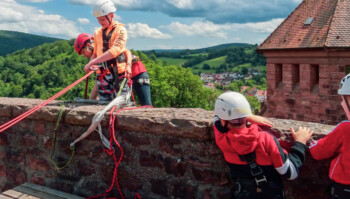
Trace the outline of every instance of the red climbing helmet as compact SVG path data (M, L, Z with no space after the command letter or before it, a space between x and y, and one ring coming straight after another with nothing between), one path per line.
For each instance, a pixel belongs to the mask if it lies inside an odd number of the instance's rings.
M81 55L81 52L80 52L84 45L86 41L92 39L93 37L93 36L87 33L82 33L80 34L79 34L75 41L74 46L76 52L80 55Z

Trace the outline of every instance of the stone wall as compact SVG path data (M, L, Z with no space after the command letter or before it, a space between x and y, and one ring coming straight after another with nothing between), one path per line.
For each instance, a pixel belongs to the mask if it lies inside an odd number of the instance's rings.
M197 109L154 108L123 111L117 116L117 139L123 149L124 156L118 169L118 176L120 187L127 198L133 198L135 193L139 193L142 198L191 198L222 199L229 198L231 185L228 175L228 169L221 153L214 141L212 125L213 112ZM77 145L76 153L70 165L62 170L56 170L50 160L55 124L60 107L60 101L55 101L4 132L0 134L0 190L3 191L26 182L33 183L86 197L104 193L110 186L113 177L114 163L113 157L103 151L103 147L98 134L94 133ZM62 121L57 132L57 145L55 159L61 161L69 158L70 154L69 144L87 129L94 114L103 108L103 106L78 104L65 104ZM329 161L314 161L307 155L306 165L302 168L299 179L292 181L285 181L286 193L289 198L328 198L328 174ZM266 129L275 135L284 147L290 147L292 138L288 131L289 127L308 126L317 132L315 139L323 137L326 133L330 132L333 126L288 120L269 118L276 125L271 129ZM40 100L9 98L0 98L0 125L40 103ZM108 114L102 122L104 133L108 133ZM118 198L117 188L113 188L112 194ZM116 148L118 157L122 153Z
M321 123L334 125L345 119L345 113L340 104L341 98L337 93L341 79L349 72L349 62L350 64L349 50L339 49L335 50L313 49L297 49L293 50L289 49L287 50L269 51L263 52L266 58L267 76L267 111L263 114L267 117L279 118Z

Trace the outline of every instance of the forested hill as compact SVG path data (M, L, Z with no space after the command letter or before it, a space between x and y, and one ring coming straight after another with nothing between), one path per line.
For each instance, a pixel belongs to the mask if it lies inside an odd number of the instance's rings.
M256 45L244 44L228 44L201 49L166 52L149 51L146 53L139 51L132 51L135 55L139 56L145 65L149 74L151 81L151 90L152 102L155 107L202 108L212 110L217 96L226 89L211 89L204 87L203 83L199 76L192 74L197 73L211 71L217 72L224 71L233 71L244 74L260 68L265 68L265 59L256 53ZM2 50L17 45L18 50L10 54L4 56L0 56L0 97L21 97L47 99L60 91L80 78L86 73L83 70L84 65L88 63L88 59L78 55L74 50L74 39L68 40L60 40L56 41L38 36L29 36L28 34L16 33L10 33L6 31L1 31L0 38L4 39L6 34L7 41L2 41ZM84 96L85 84L82 82L58 99L65 100L72 100L78 97L82 98ZM254 87L257 84L262 84L260 80L265 78L266 74L266 68L255 80L241 81L242 85L249 84ZM28 47L34 37L44 43L31 48ZM95 82L94 74L90 79L88 89L89 94ZM167 57L160 53L168 53ZM231 86L235 88L239 92L239 87ZM4 47L4 43L10 46ZM251 105L256 104L251 101ZM259 104L256 98L254 100ZM266 87L265 83L262 87Z
M21 97L47 99L60 91L80 78L86 73L83 70L84 65L88 63L88 59L78 55L73 49L74 39L68 41L64 40L43 44L39 46L25 50L20 50L5 56L0 56L0 97ZM139 56L145 65L149 74L151 81L151 90L152 102L155 107L165 107L202 108L212 110L216 97L222 92L204 87L201 79L197 76L192 74L190 70L180 66L168 65L161 61L151 59L143 53L133 51L133 53ZM77 97L84 98L85 82L82 82L58 99L65 100L72 100ZM89 84L89 94L95 82L95 78L94 74L90 79Z
M51 43L61 39L46 37L18 32L12 31L0 30L0 42L1 46L0 51L0 56L5 56L3 55L9 54L21 49L27 49L46 43Z
M173 51L175 50L161 50L144 51L149 57L163 61L168 64L180 65L186 68L190 68L193 73L198 75L203 72L206 73L216 73L231 72L246 73L247 71L251 72L255 72L266 73L266 61L264 57L256 52L257 45L248 44L240 43L233 43L229 44L225 44L206 48L189 50L191 49Z

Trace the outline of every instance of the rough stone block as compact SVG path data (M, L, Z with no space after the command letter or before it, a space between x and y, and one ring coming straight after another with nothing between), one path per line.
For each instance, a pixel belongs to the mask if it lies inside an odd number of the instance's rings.
M50 164L44 159L39 157L30 157L28 161L29 167L30 168L36 171L46 171L46 172L50 170L51 170Z
M151 186L151 191L156 194L166 197L169 197L168 186L168 182L166 180L152 179L150 180Z

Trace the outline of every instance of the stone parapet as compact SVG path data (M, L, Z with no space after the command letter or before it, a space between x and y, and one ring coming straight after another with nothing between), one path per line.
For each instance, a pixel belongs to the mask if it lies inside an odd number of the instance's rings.
M123 156L118 171L118 180L121 188L126 198L132 198L136 192L140 194L142 198L229 198L232 185L229 177L229 171L222 154L215 143L212 127L213 112L200 109L147 108L143 109L126 110L119 113L116 122L116 137L123 150ZM103 146L97 133L93 133L77 145L75 156L69 166L62 170L56 170L50 159L53 143L53 134L58 113L61 108L62 101L54 101L22 121L0 134L0 191L7 190L25 182L29 182L85 197L101 194L108 189L112 181L114 168L113 158L103 151ZM95 113L103 109L103 105L91 105L72 103L66 103L61 123L57 131L57 140L55 160L60 161L68 159L71 153L68 145L81 134L87 130ZM321 161L314 161L307 152L306 164L301 170L299 178L294 181L285 181L286 193L289 198L328 198L328 174L329 160ZM313 138L318 139L323 137L332 130L335 126L290 120L269 118L274 124L273 128L263 128L278 137L282 146L287 149L292 145L293 139L289 131L290 127L308 126L316 132ZM42 102L41 100L14 98L0 98L0 125L8 121ZM103 131L107 136L108 130L109 113L106 113L105 118L102 122ZM117 187L112 190L113 196L118 197ZM118 158L122 152L115 146Z

